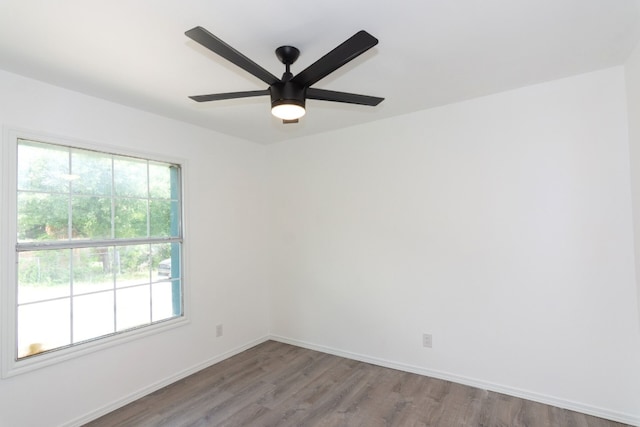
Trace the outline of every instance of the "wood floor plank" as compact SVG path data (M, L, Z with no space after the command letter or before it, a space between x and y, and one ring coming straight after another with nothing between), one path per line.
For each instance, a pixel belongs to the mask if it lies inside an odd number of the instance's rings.
M197 427L201 426L282 427L357 427L424 426L443 427L476 426L487 427L621 427L621 424L550 406L468 386L377 366L272 341L268 341L183 379L87 424L94 427L155 427L162 426Z

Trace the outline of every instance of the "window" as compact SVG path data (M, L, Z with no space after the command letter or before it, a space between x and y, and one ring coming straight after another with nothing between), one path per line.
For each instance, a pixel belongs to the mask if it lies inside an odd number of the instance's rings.
M16 149L15 198L15 256L16 262L13 320L15 325L13 362L18 362L134 331L183 317L181 200L180 193L181 168L176 164L25 139L16 138Z

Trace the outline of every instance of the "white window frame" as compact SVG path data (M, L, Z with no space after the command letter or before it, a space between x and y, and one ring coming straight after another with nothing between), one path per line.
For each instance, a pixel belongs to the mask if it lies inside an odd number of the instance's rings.
M184 159L171 158L153 153L142 152L104 144L99 144L5 126L2 137L3 142L0 158L0 193L2 197L0 201L0 317L1 326L0 378L7 378L55 364L93 352L166 331L189 323L187 272L185 268L187 254L185 216L185 193L184 188L186 163ZM182 276L182 315L168 320L121 332L30 357L16 360L17 326L17 253L16 249L17 223L17 148L19 139L31 140L72 147L180 165L180 198L182 242L181 270Z

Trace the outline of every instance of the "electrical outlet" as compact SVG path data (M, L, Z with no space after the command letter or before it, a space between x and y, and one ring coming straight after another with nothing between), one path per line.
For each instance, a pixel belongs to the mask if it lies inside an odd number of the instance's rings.
M220 337L223 336L223 324L218 324L216 327L216 337Z
M423 346L428 348L432 348L433 343L431 334L425 334L427 333L423 334Z

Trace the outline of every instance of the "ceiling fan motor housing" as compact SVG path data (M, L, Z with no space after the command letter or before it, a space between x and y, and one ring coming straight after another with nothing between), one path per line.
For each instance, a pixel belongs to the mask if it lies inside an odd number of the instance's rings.
M273 108L279 105L288 104L293 104L305 108L306 91L306 87L291 81L287 81L283 82L278 82L270 86L271 106Z

